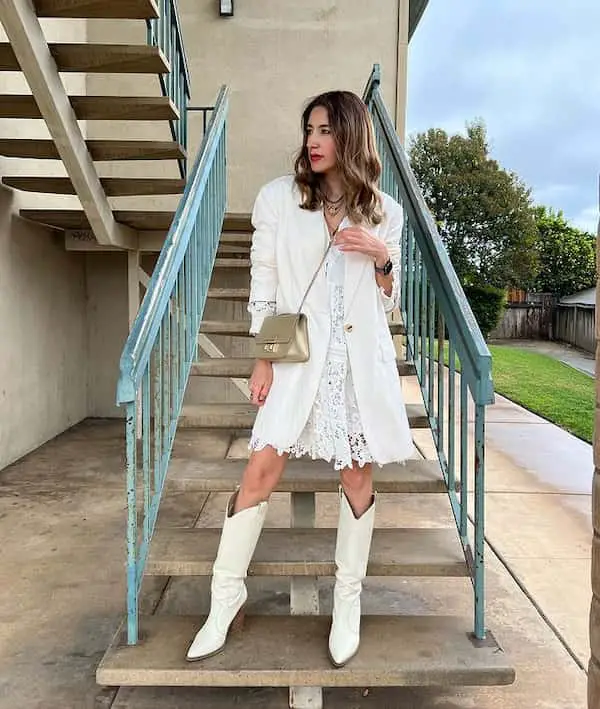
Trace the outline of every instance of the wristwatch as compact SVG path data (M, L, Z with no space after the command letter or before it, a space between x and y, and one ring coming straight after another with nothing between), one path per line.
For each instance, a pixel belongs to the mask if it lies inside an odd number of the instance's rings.
M388 259L385 264L381 267L377 267L377 265L375 265L375 271L382 274L386 276L389 275L392 270L392 263L391 259Z

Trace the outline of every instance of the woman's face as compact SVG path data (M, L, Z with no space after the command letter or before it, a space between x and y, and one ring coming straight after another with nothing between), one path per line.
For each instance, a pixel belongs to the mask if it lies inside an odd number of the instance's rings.
M308 155L313 172L323 174L335 168L337 164L335 142L329 124L328 115L327 111L324 107L318 106L311 111L307 126L307 138L306 142Z

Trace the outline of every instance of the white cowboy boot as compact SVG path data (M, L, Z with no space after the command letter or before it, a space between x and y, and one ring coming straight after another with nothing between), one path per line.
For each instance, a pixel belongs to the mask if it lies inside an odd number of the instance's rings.
M244 579L262 529L267 510L268 502L262 502L255 506L232 515L236 493L232 497L228 503L222 532L216 559L213 568L213 575L211 585L211 604L209 616L188 650L186 660L196 661L218 653L224 646L230 626L244 605L247 598L247 591Z
M342 667L357 653L360 640L360 618L361 614L360 597L362 586L366 573L374 523L375 507L375 495L369 508L357 519L342 489L340 487L340 507L335 556L336 568L336 580L334 588L332 622L329 638L329 655L334 667Z

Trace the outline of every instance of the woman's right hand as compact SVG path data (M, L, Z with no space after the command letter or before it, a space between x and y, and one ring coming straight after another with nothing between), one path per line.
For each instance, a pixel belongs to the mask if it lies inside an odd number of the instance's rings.
M273 372L272 363L268 360L258 359L254 366L249 385L251 395L250 402L260 407L263 406L270 390L273 379Z

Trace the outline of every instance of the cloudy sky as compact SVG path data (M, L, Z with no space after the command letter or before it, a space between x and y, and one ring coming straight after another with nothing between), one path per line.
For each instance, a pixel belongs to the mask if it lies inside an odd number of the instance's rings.
M562 210L575 225L595 233L598 221L598 176L600 172L600 0L431 0L411 43L409 60L408 133L439 127L451 132L463 131L465 122L480 116L486 122L492 155L505 167L516 172L532 189L536 201Z

